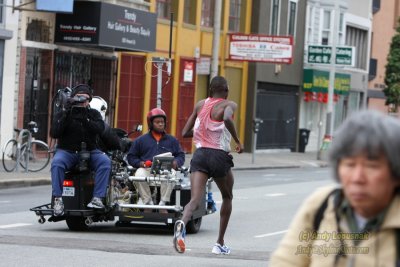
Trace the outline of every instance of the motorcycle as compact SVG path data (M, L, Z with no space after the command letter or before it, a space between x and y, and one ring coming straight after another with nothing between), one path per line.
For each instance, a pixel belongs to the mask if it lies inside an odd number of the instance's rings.
M34 207L30 209L39 217L38 222L43 224L47 221L52 222L66 221L68 228L73 231L87 231L93 223L116 221L115 225L121 227L145 225L163 225L167 227L173 226L182 216L184 206L190 201L191 192L188 168L182 168L177 171L177 175L173 175L172 164L173 157L168 155L159 155L154 157L150 177L140 177L134 176L135 169L126 162L126 155L129 148L129 134L121 129L115 129L125 146L120 150L113 151L109 153L112 163L112 169L107 190L107 195L104 201L105 209L90 209L86 206L91 200L94 184L94 173L88 168L88 158L90 154L83 145L80 154L80 163L74 168L66 173L63 188L64 216L53 216L53 202ZM165 181L175 184L169 204L164 206L158 205L143 205L139 203L139 195L134 182L145 182L149 183L154 192L155 204L160 197L159 192L160 183ZM212 179L210 179L207 186L204 201L193 214L191 220L186 224L187 233L197 233L200 229L203 216L216 212L215 203L212 199L211 187ZM165 209L166 212L158 212Z

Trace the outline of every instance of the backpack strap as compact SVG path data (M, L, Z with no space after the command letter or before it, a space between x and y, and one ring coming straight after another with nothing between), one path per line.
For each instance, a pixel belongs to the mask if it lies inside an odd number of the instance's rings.
M395 230L396 232L396 260L395 267L400 267L400 228L399 228Z
M342 189L340 188L336 188L331 192L330 192L321 205L318 209L315 215L313 223L313 231L318 231L320 224L324 216L325 211L328 205L329 200L332 195L336 196L335 197L339 195L341 193Z

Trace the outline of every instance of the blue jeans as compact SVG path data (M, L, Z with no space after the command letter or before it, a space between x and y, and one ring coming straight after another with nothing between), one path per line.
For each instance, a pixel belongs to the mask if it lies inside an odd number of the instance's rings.
M58 148L51 163L52 192L53 197L61 197L63 192L63 184L65 176L65 172L69 170L73 167L79 163L79 153L72 153ZM98 197L102 198L106 196L106 192L109 179L111 171L111 161L107 155L101 151L97 149L90 151L90 168L95 171L95 182L94 186L93 197Z

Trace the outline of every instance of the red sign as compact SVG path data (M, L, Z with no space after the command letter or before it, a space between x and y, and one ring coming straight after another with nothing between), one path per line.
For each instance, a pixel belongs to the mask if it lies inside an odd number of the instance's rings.
M184 82L192 82L193 80L193 62L185 61L184 64Z
M293 36L280 36L258 35L234 34L230 34L229 37L230 44L229 49L229 60L251 61L284 64L291 64L293 56Z

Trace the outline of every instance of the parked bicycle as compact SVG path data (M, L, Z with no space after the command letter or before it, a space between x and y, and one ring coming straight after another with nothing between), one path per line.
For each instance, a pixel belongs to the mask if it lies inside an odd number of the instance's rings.
M6 145L4 146L3 153L2 162L4 169L8 172L17 171L20 165L25 171L37 172L44 169L48 165L50 161L50 153L49 146L44 142L39 140L35 140L32 135L38 131L37 123L33 121L28 123L28 129L14 129L17 134L17 139L13 138L7 141Z

